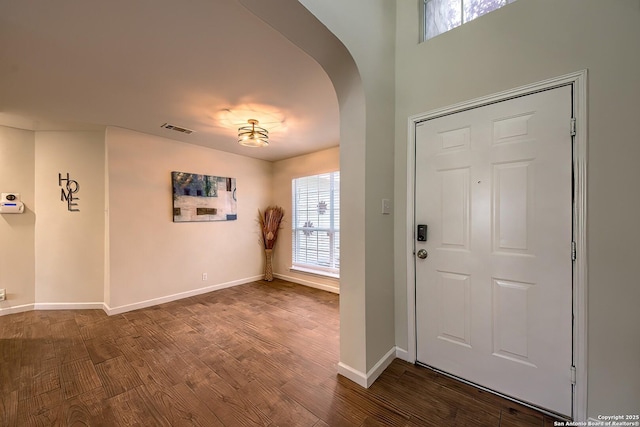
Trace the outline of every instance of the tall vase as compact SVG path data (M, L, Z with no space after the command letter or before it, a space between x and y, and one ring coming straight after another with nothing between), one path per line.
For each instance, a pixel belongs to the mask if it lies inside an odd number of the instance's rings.
M264 280L267 281L273 281L272 259L272 249L265 249L265 263Z

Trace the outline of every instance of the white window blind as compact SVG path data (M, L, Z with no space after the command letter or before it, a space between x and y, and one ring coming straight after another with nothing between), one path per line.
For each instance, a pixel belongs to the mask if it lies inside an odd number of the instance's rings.
M293 218L292 223L292 258L293 267L320 273L339 274L340 261L339 248L339 235L340 213L339 205L340 197L340 173L339 171L294 179L292 183Z

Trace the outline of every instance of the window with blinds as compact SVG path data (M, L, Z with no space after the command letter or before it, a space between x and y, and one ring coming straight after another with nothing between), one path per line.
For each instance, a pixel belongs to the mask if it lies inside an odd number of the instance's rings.
M335 276L339 275L340 260L339 249L339 235L340 213L339 205L340 197L340 173L339 171L294 179L292 183L292 247L292 258L293 268L320 274Z

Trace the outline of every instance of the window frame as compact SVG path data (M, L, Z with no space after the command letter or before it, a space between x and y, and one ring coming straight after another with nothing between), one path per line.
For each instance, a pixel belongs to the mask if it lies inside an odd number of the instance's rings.
M340 170L334 170L317 174L297 177L292 179L292 243L291 270L304 273L334 278L340 278L340 256L339 243L340 223L339 219L340 205ZM307 179L319 178L324 175L329 175L330 184L328 205L325 211L330 215L329 227L306 227L301 224L300 218L301 214L298 208L298 193L300 189L298 186L302 180ZM324 232L329 233L329 266L324 266L317 263L303 262L298 258L301 254L300 246L301 242L300 237L300 233L305 231L310 232ZM308 217L301 220L308 220Z
M428 28L427 23L427 3L433 0L423 0L419 2L420 8L420 41L421 43L439 36L440 35L450 31L496 10L498 10L508 5L517 1L518 0L505 0L505 4L482 15L480 15L470 20L465 20L464 11L464 2L467 0L459 0L461 9L461 14L460 18L461 22L459 25L455 26L448 30L440 33L431 37L427 37L427 32Z

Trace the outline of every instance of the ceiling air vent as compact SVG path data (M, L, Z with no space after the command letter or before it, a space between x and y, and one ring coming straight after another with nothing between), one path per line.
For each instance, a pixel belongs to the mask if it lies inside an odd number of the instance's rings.
M186 134L190 134L194 132L194 131L189 129L173 125L168 123L164 123L161 127L167 129Z

